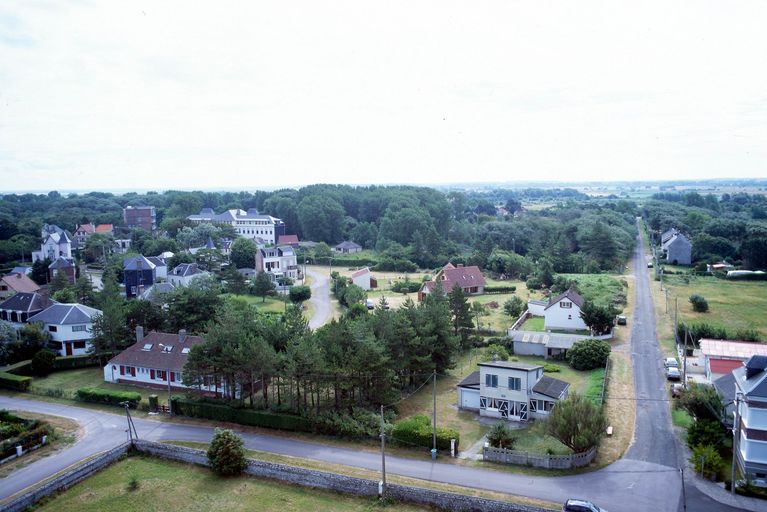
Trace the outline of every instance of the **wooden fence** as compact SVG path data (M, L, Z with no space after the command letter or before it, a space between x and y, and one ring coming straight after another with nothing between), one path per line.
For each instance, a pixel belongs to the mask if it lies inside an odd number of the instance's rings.
M552 469L568 469L582 467L586 466L592 462L596 454L596 447L593 447L589 450L583 453L568 455L547 455L490 447L484 447L483 452L483 460L508 464L524 465L541 468Z

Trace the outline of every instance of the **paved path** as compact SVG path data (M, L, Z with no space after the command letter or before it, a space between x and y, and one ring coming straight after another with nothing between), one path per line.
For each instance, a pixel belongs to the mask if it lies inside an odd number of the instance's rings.
M311 289L312 295L309 301L313 306L315 312L309 322L309 327L313 329L320 327L331 320L332 316L332 307L330 295L329 276L325 273L315 269L307 268L307 275L312 278Z

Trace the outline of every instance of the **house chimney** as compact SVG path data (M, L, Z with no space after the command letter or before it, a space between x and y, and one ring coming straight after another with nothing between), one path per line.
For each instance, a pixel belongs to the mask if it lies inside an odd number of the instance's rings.
M184 343L187 335L187 331L185 329L180 329L178 332L179 343Z
M144 339L144 331L142 326L137 326L136 329L136 337L137 343L142 343Z

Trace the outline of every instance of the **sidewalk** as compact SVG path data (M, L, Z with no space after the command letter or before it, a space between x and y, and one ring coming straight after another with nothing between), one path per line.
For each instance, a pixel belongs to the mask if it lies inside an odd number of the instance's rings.
M695 475L691 475L688 473L685 477L686 483L694 485L698 490L712 499L722 504L754 512L764 512L767 508L767 501L738 495L725 490L723 483L712 482Z

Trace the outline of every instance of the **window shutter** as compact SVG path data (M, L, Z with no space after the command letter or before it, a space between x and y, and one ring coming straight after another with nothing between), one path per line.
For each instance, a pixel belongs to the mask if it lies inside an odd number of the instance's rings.
M122 365L120 365L120 375L125 375L125 367Z
M154 369L150 369L150 379L153 380L155 379L155 371Z
M131 376L135 377L136 375L136 368L134 367L132 367L130 368L131 372Z

